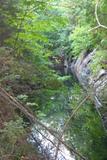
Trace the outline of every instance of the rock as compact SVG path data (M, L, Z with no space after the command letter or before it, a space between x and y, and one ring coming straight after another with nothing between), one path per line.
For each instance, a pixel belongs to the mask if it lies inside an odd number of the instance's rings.
M86 54L87 53L82 53L76 61L72 62L71 66L71 70L73 74L77 77L78 80L85 90L87 90L88 94L90 94L91 98L93 99L98 112L100 114L103 121L103 124L107 130L107 70L103 69L103 68L99 70L99 74L98 72L97 76L93 75L93 73L91 69L90 64L93 63L93 57L96 53L96 50L93 51L93 52Z

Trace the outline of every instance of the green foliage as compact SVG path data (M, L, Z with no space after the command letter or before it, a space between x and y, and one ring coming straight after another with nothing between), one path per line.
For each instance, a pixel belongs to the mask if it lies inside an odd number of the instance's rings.
M12 160L15 159L17 159L18 158L20 153L21 153L23 149L20 146L20 150L17 145L17 148L16 145L20 139L21 140L26 134L26 132L25 127L26 127L25 123L24 123L22 118L18 117L15 118L17 119L11 120L10 121L5 123L4 126L4 128L2 129L0 129L0 155L1 158L6 158L11 156ZM15 158L12 158L13 157Z
M72 77L70 76L61 76L63 77L59 77L58 80L62 81L66 81L70 79Z
M101 160L106 159L107 155L106 150L106 142L105 142L107 139L106 134L102 126L102 123L100 118L97 113L93 103L88 100L81 106L81 107L78 112L77 112L75 117L72 121L71 126L69 131L68 129L68 136L70 136L70 139L69 144L71 140L71 142L80 152L90 160L92 159L95 160ZM72 87L71 97L72 95L71 103L70 103L72 108L75 109L81 101L85 95L84 96L84 92L81 88L81 87L76 84L75 84L73 88Z
M94 46L93 41L93 37L91 33L89 32L89 28L91 28L87 25L83 26L77 26L73 32L70 36L70 40L71 40L73 41L71 45L71 48L72 46L74 56L75 56L79 55L82 51L90 49L91 50Z
M22 102L27 102L25 101L29 98L28 97L27 95L18 95L17 97L18 99L24 101Z
M25 125L22 118L19 117L16 121L11 120L11 121L5 123L4 125L5 125L4 129L1 130L1 131L3 134L3 139L7 139L7 141L11 144L15 144L18 139L23 135L25 134L25 128L24 130Z
M96 51L95 56L94 54L93 59L90 65L91 70L93 74L93 75L97 76L100 70L103 69L107 69L106 61L107 57L107 51L105 50L98 50L100 51Z
M93 56L93 60L91 67L94 74L97 74L101 68L106 68L106 65L101 62L107 58L106 50L107 38L107 30L101 28L91 31L89 30L97 25L96 19L94 14L96 0L74 0L60 1L46 0L42 1L28 0L4 0L0 0L0 18L1 22L0 27L0 65L1 69L0 74L0 82L5 86L8 91L13 92L14 95L25 104L31 108L34 112L38 113L38 117L42 118L46 117L48 121L51 118L56 119L55 128L61 120L59 120L60 116L64 117L64 121L68 115L67 109L70 109L70 111L76 107L84 97L84 92L78 85L73 83L71 94L71 97L68 93L68 89L64 84L70 80L70 76L59 76L50 66L50 57L54 57L54 55L77 56L83 51L90 50L90 51L97 47L101 49ZM92 103L87 100L75 117L71 126L69 139L71 139L75 147L79 150L91 160L103 160L107 158L106 149L106 144L104 141L106 137L99 119ZM17 120L8 122L5 124L5 128L1 130L0 153L6 154L10 153L14 145L25 133L23 119L19 118ZM106 0L102 0L98 8L98 15L102 24L107 25L106 16L107 9ZM66 116L63 114L67 113Z
M32 155L30 156L34 155L36 156L37 154L34 147L27 142L27 134L28 136L27 130L27 126L23 120L23 119L17 116L14 120L9 120L11 121L7 122L4 124L4 128L0 129L0 158L3 159L20 160L23 155L26 155L27 158L27 155Z
M63 5L67 6L69 17L71 21L71 27L72 25L70 37L71 45L71 50L72 50L71 54L75 55L73 56L78 56L81 52L89 50L93 50L95 48L99 47L103 50L106 48L107 30L100 27L101 28L90 30L96 26L98 26L97 21L95 15L95 9L96 1L88 0L90 1L84 0L80 0L82 1L76 0L71 1L63 2ZM107 25L106 18L107 6L105 0L101 0L103 1L99 2L98 9L98 17L101 23L102 24ZM103 41L103 45L102 43Z

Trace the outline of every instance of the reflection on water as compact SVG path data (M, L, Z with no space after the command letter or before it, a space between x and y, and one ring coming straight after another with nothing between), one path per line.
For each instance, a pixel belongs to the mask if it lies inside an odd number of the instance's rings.
M51 102L51 108L49 104L49 106L44 106L43 112L41 113L45 113L42 118L42 122L48 127L50 128L54 128L57 132L57 133L53 133L56 135L54 136L47 131L45 130L41 127L35 124L33 128L32 127L32 132L30 136L29 140L32 144L38 148L39 152L43 154L44 160L75 160L75 157L72 152L72 155L69 150L62 144L61 143L58 150L57 159L55 159L56 152L58 143L57 137L59 136L58 133L60 133L63 131L63 128L66 121L71 114L72 110L70 105L69 102L71 99L71 90L68 90L68 92L66 95L63 93L61 93L58 97L57 95L50 98ZM66 141L66 140L70 138L68 137L66 139L62 139ZM47 112L46 110L47 107Z
M58 141L55 137L45 130L42 129L36 125L32 128L32 135L31 133L29 141L37 147L40 152L41 153L42 153L46 160L55 160L56 148L58 147L56 147L58 143ZM60 144L57 157L57 160L75 160L74 156L72 155L71 154L69 150L62 144Z

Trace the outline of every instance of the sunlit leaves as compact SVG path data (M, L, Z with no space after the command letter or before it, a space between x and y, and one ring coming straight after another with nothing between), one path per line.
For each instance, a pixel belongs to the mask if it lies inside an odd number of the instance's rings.
M87 25L83 26L77 26L73 32L70 36L70 40L72 40L72 44L71 45L73 49L74 55L79 55L82 51L90 49L91 50L93 42L93 38L91 33L88 32L88 31L90 27Z

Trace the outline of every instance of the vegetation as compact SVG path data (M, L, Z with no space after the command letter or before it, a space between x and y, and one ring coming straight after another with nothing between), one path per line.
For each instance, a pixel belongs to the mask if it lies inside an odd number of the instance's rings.
M82 152L80 153L84 153L85 156L88 157L89 160L93 159L95 160L100 159L98 160L106 159L107 156L106 151L106 134L104 131L103 126L102 126L100 117L98 115L97 111L95 110L93 102L92 101L91 103L89 98L83 105L78 112L72 122L70 126L70 130L68 130L68 136L70 133L71 140L70 138L69 143L71 142L75 146ZM75 84L75 85L72 91L72 96L71 105L74 109L77 106L79 101L82 101L84 95L84 91L81 89L79 85ZM80 95L81 93L81 97Z
M10 95L14 97L34 113L34 115L40 119L46 119L48 124L51 120L55 121L52 126L59 130L58 125L62 128L73 112L78 105L84 98L86 93L77 83L73 76L69 75L68 69L65 65L65 59L69 63L74 59L75 59L83 52L89 53L95 49L98 51L96 53L93 57L93 61L90 66L94 75L97 76L100 69L107 69L107 46L107 5L106 0L97 1L95 0L65 0L45 0L41 1L35 0L1 0L0 3L0 69L0 84L8 93ZM67 126L66 131L64 131L65 138L69 145L73 144L74 148L90 160L106 160L107 156L106 151L107 147L106 143L107 137L102 125L101 120L98 115L90 98L82 106L81 108L72 119L72 123ZM30 134L30 123L26 117L18 110L12 111L10 104L9 107L10 112L8 115L7 104L2 105L2 100L0 97L0 134L1 138L0 145L0 158L6 160L10 159L17 160L23 160L23 156L29 157L29 154L33 147L21 139L27 139L28 134ZM76 156L76 160L80 160L79 156ZM61 122L63 116L63 124L59 125ZM35 150L32 155L36 154Z
M94 54L93 62L90 66L92 69L94 75L97 75L99 71L99 70L104 69L106 69L106 63L107 55L106 50L102 50L100 51L101 50L97 51L95 55ZM96 68L96 66L97 66L97 67Z

